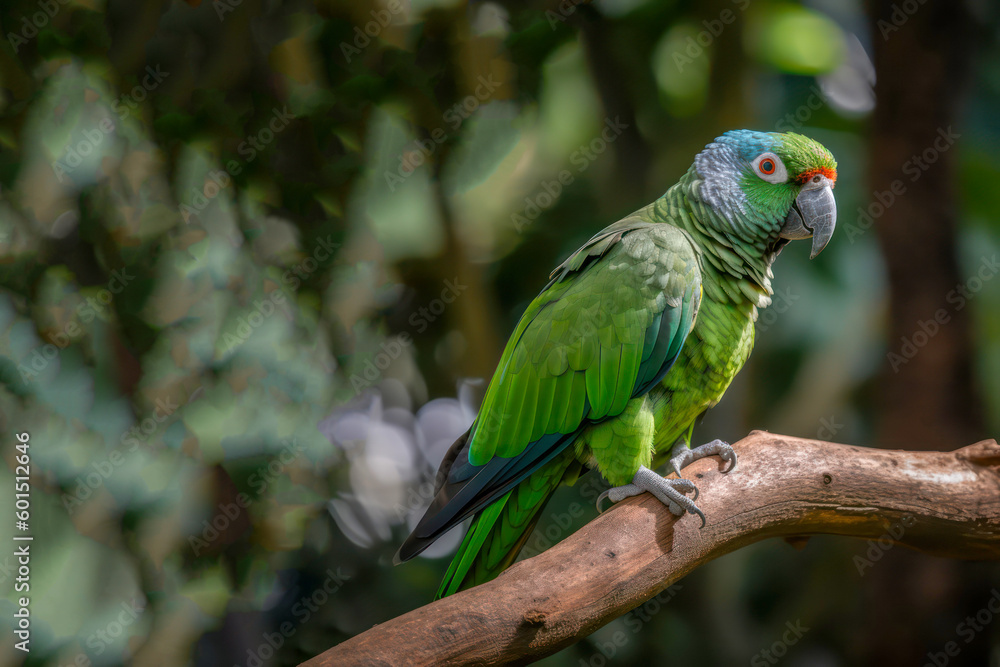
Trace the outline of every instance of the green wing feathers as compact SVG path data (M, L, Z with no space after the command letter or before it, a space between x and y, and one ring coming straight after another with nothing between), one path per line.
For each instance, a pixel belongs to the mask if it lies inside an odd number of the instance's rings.
M568 449L564 454L521 482L504 496L486 508L474 518L456 555L453 559L436 595L438 599L491 580L513 563L541 516L541 512L549 498L561 483L573 483L580 473L581 465L573 460L572 451Z
M472 438L469 460L479 466L498 456L507 458L519 455L528 444L547 434L573 432L585 419L595 421L619 414L635 393L641 367L658 335L649 329L665 310L694 304L685 316L665 318L674 341L684 342L701 297L700 278L695 253L687 237L677 229L631 217L600 233L556 271L562 273L532 302L507 345L495 375L488 388Z
M703 293L697 254L687 234L673 226L649 222L644 210L600 232L556 270L550 283L529 306L507 344L471 431L457 443L442 468L443 478L432 505L396 555L401 561L411 558L451 527L472 515L476 515L438 593L442 596L489 579L513 563L549 497L565 477L574 479L590 460L583 460L572 445L589 427L621 415L632 398L646 394L672 365L694 323Z

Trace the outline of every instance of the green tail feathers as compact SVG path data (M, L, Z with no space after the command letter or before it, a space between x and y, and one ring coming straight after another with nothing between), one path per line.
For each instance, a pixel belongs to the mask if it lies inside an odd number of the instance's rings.
M572 458L571 450L568 456L559 457L520 483L505 495L488 506L475 516L457 553L451 562L435 597L439 599L468 588L490 581L513 563L541 516L541 511L561 482L572 484L579 475L580 467Z

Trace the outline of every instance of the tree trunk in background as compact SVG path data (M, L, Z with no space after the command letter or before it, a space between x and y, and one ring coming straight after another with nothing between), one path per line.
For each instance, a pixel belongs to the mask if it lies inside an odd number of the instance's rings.
M870 202L882 202L885 211L870 210L888 269L889 293L888 352L895 354L884 362L878 395L878 441L882 447L897 448L908 442L921 442L931 449L949 450L985 436L972 369L973 348L969 310L949 300L949 293L967 278L959 268L957 254L958 205L955 189L957 159L963 138L950 145L949 131L959 131L956 114L968 79L974 27L964 4L931 0L905 13L906 4L889 0L868 0L878 95L870 144ZM988 636L968 644L955 633L957 624L983 607L991 589L984 577L965 566L895 549L887 553L866 588L868 618L874 619L864 643L864 664L885 666L924 665L930 652L940 653L950 640L962 648L959 657L946 657L950 665L986 665L989 646ZM897 194L892 204L888 200L895 181ZM936 313L944 324L933 326Z
M892 363L887 362L881 379L879 441L883 447L895 447L918 439L935 448L951 449L983 435L979 406L974 390L969 310L948 299L949 293L968 278L958 268L956 236L958 213L955 189L957 156L962 147L962 138L949 147L941 137L958 130L956 110L969 75L972 25L962 3L928 1L896 29L891 17L900 4L886 0L872 0L872 36L877 77L877 101L871 145L871 202L878 201L878 193L890 192L895 180L906 188L874 223L887 264L890 290L889 351L895 355ZM919 324L934 322L935 313L943 309L948 320L928 337ZM904 345L904 338L917 349Z
M621 75L622 68L616 56L615 50L609 42L609 26L603 15L587 4L579 6L573 21L579 28L589 69L607 117L613 119L618 118L625 126L620 139L611 145L615 151L618 182L629 199L641 199L645 194L645 186L648 179L651 160L650 149L639 130L632 98L626 87L626 80Z

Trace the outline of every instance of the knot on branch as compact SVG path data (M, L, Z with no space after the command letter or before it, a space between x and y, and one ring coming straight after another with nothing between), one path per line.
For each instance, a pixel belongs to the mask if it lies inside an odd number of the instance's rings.
M995 440L984 440L955 451L954 453L957 458L967 461L978 466L996 468L995 473L1000 475L1000 444Z
M523 624L529 626L543 626L547 618L547 614L543 611L533 609L526 612L523 616Z

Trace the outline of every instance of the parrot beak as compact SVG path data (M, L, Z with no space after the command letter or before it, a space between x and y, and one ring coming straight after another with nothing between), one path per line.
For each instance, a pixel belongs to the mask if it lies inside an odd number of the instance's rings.
M781 238L793 240L809 238L813 239L810 259L815 258L825 247L833 235L836 223L837 211L830 180L824 176L817 176L818 180L814 179L802 187L786 218L785 222L779 234Z

